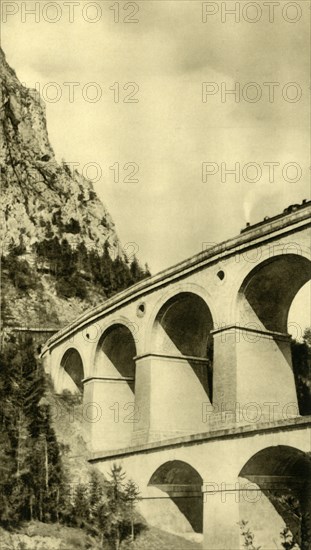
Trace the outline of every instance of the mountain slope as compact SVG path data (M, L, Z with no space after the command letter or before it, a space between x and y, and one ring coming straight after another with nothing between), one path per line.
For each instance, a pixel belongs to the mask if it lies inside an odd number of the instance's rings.
M34 243L52 235L62 237L74 243L84 242L87 248L101 250L106 240L116 252L119 243L111 217L94 192L92 184L76 171L72 172L65 164L59 165L56 161L48 138L45 115L45 106L38 93L21 85L14 72L6 62L4 54L0 49L1 76L0 103L1 107L0 122L0 157L2 180L2 204L1 208L2 236L5 250L11 241L19 246L21 238L29 252Z
M0 138L1 204L0 216L3 265L2 294L6 297L3 307L4 324L28 326L52 326L59 327L102 299L142 278L145 274L136 261L130 266L121 250L121 246L111 216L98 198L91 183L75 170L71 170L65 163L58 164L48 137L44 104L37 91L25 88L19 81L14 71L7 63L3 52L0 48Z

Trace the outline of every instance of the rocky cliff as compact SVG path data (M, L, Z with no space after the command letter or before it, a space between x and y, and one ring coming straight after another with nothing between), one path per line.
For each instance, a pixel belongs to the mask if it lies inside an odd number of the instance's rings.
M1 235L3 266L3 317L6 324L22 326L61 326L86 309L113 292L125 287L137 280L137 265L130 271L131 266L127 265L124 255L120 254L121 247L110 215L98 198L91 183L75 170L71 170L65 163L59 164L56 160L48 136L44 104L37 91L25 88L19 81L14 71L7 63L3 52L0 48L0 159L1 181ZM99 275L94 278L92 269L95 265L103 278L105 269L111 271L122 268L122 280L118 282L113 281L105 288ZM51 267L52 259L63 255L62 266ZM83 285L83 291L74 293L67 290L75 286ZM70 273L65 268L71 250L71 269ZM104 250L106 254L106 264L100 263ZM59 291L60 287L59 277L62 277L63 291ZM141 269L138 278L144 276ZM112 260L109 265L107 253Z

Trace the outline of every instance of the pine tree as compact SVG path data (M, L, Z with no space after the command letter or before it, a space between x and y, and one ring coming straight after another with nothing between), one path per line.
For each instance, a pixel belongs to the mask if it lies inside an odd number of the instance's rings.
M9 524L12 517L9 495L12 483L13 475L14 471L12 459L13 451L12 453L11 443L7 433L4 428L3 424L1 424L0 433L0 522L4 525Z
M111 296L118 287L117 287L114 270L113 269L113 261L109 253L109 246L106 240L104 247L103 255L100 261L100 281L104 288L105 292L108 297Z
M125 500L127 504L129 516L131 527L131 540L134 541L135 534L134 529L134 522L135 518L134 513L134 507L136 503L140 497L140 493L139 489L137 485L133 480L129 480L126 485L124 491L125 496Z
M86 484L79 484L76 488L74 498L74 513L78 526L82 526L89 521L90 517L89 504L89 499L88 488Z
M109 483L106 487L105 493L98 507L97 518L98 527L107 539L112 542L116 550L118 550L121 542L130 532L133 541L134 535L134 508L135 504L139 498L139 491L137 485L131 480L125 483L125 479L126 475L121 466L114 463L109 474L110 479Z
M137 259L135 255L130 266L130 271L131 275L132 283L134 283L144 278L144 273L142 269L139 264L138 260Z
M95 522L97 521L98 512L98 508L104 496L104 492L103 485L96 471L91 471L91 476L89 494L89 504L91 520Z
M117 256L113 263L113 270L117 289L123 289L128 287L131 283L131 274L129 268L126 263L122 260L120 256Z

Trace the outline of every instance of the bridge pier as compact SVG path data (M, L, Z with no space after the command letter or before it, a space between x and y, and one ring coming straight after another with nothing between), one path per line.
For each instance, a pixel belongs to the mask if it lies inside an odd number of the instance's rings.
M236 424L242 425L286 419L299 416L299 412L291 357L290 336L286 334L232 325L213 331L214 341L214 381L213 398L214 414L210 419L217 426L224 424L228 426Z
M206 427L202 419L202 403L210 403L207 391L207 359L195 357L151 353L136 358L136 378L135 391L138 420L134 425L133 444L139 444L205 431Z
M133 422L135 419L135 407L133 393L133 378L93 377L84 379L83 414L84 432L92 450L107 450L124 448L130 446L133 429Z
M213 483L207 483L203 489L203 534L204 532L203 547L206 550L238 550L240 547L240 532L239 523L240 519L239 512L239 500L240 498L238 485L221 482L219 484Z

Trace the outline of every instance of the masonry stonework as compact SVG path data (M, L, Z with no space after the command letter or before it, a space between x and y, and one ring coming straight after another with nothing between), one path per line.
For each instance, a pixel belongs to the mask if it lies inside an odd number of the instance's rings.
M241 519L260 517L259 528L263 549L270 548L273 529L282 527L285 519L277 498L262 489L263 482L281 487L279 472L284 456L308 473L310 466L310 418L300 418L293 372L287 322L289 309L297 292L310 278L310 204L304 204L301 208L252 227L235 238L207 249L190 259L131 287L96 307L50 338L42 351L46 369L51 375L57 392L83 390L86 430L88 434L91 458L105 473L113 461L121 460L127 472L139 485L143 495L141 510L150 522L177 532L204 534L204 549L233 549L242 547L237 524ZM288 467L282 478L296 487L302 482L295 469ZM250 478L261 496L257 502L243 496ZM301 506L310 509L310 498L302 499L300 494ZM249 471L242 468L254 457ZM83 373L77 381L77 373L82 364Z

